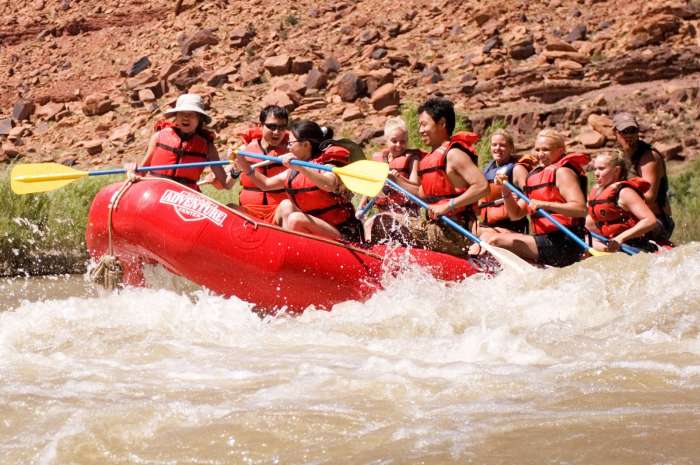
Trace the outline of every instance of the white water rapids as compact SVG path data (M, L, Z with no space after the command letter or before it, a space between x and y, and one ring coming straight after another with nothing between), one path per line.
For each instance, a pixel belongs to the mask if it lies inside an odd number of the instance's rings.
M457 284L442 284L416 269L405 273L365 303L345 302L329 312L309 310L300 317L259 318L247 303L171 286L165 289L134 289L98 296L80 277L0 281L0 465L9 464L497 464L698 464L700 455L700 244L692 243L660 255L614 256L591 259L566 269L538 270L525 277L505 272L493 279L472 278Z

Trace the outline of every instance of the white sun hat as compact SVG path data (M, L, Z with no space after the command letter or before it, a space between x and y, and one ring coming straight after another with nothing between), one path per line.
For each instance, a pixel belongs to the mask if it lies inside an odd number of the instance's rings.
M195 112L203 116L204 122L208 124L211 120L211 118L205 111L203 101L200 95L194 94L183 94L178 97L175 107L164 112L165 115L171 115L180 112L190 111L191 112Z

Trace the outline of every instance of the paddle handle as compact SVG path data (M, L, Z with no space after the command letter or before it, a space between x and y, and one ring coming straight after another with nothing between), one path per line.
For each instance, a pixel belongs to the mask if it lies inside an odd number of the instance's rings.
M628 255L634 255L641 252L641 249L625 244L621 244L620 247L621 250ZM600 241L607 243L609 239L601 235L589 230L590 235Z
M538 207L537 212L538 213L545 217L550 221L585 251L589 251L590 247L579 237L572 232L557 220L550 214L544 210ZM523 200L529 203L530 199L522 192L516 187L509 182L505 181L504 185L519 197Z
M384 182L392 188L417 204L423 208L429 209L429 205L417 196L403 188L394 181L390 179L388 179ZM439 216L439 218L442 222L448 225L474 242L481 244L482 242L478 237L447 216L443 215Z
M291 159L290 164L295 166L299 166L331 172L333 171L333 168L328 166L301 160ZM260 154L239 150L237 154L249 158L254 158L264 160L268 160L274 162L281 163L280 159L276 157Z

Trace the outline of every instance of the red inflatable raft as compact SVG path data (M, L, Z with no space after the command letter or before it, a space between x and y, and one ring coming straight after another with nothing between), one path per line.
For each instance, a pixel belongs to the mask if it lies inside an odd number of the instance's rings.
M92 258L98 260L109 251L110 240L113 255L117 257L124 271L123 282L132 285L143 285L142 264L157 262L172 272L224 296L236 296L255 305L263 311L301 311L311 305L326 308L343 301L367 299L380 285L381 278L395 260L387 260L388 256L407 252L417 264L423 267L438 279L456 281L483 270L478 262L420 249L390 249L381 245L365 248L289 231L256 220L175 182L159 178L145 178L120 192L121 183L106 186L96 196L90 209L86 233L87 247ZM111 240L109 228L110 207L111 211Z

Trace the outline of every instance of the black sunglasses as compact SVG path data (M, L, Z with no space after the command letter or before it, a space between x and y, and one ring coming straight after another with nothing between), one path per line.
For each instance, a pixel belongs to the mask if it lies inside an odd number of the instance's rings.
M287 125L280 125L272 123L264 123L264 126L271 131L278 131L285 130L287 129Z

